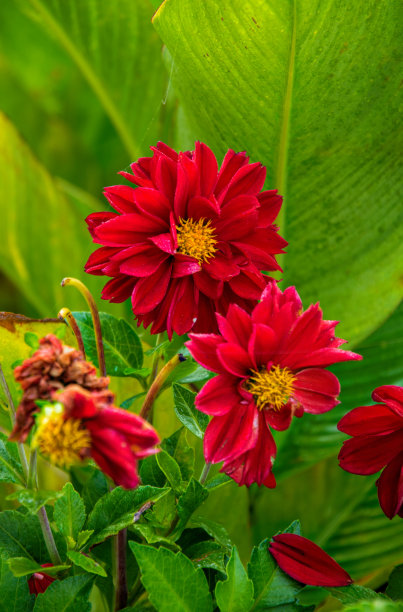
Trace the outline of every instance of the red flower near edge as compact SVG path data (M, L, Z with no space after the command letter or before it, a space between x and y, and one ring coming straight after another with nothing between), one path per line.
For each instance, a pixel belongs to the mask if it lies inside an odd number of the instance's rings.
M37 595L40 593L44 593L49 586L55 581L54 577L50 576L44 572L34 572L28 580L29 593ZM53 563L47 563L42 565L42 567L53 567Z
M352 583L352 579L346 571L331 557L317 545L308 539L296 534L288 533L284 533L273 537L273 541L269 544L269 550L282 570L296 580L307 585L329 587L335 587L346 586Z
M293 286L282 292L272 281L262 294L262 300L250 315L238 306L230 305L226 318L216 315L220 334L190 334L191 341L186 344L197 362L219 375L207 382L196 398L196 406L200 411L213 416L204 436L204 452L207 463L225 461L222 470L239 483L249 485L255 482L271 487L276 485L271 471L276 449L270 428L281 431L289 427L293 415L299 417L305 412L316 414L328 411L338 404L337 396L340 390L338 378L324 368L336 362L360 359L359 355L339 348L344 341L334 336L335 321L324 321L318 304L312 305L303 313L300 297Z
M355 474L366 475L373 474L383 469L381 476L377 481L379 503L386 516L391 519L397 514L403 518L403 387L387 385L376 388L372 394L372 399L380 404L369 406L361 406L354 409L343 417L338 424L338 430L354 437L344 442L339 455L340 466L345 470Z
M195 151L178 154L162 142L152 148L154 157L144 157L131 165L133 174L120 172L139 188L120 185L105 188L105 196L116 212L100 212L89 215L87 222L94 242L103 245L91 255L85 267L88 273L113 277L103 288L102 297L112 302L122 302L131 297L133 310L139 324L152 325L151 333L166 331L171 338L173 332L184 334L192 329L198 332L216 331L214 312L226 313L229 305L234 302L250 312L269 280L261 271L281 270L274 257L288 244L279 236L273 223L281 207L282 199L275 190L261 192L267 172L259 162L250 164L247 155L229 150L219 171L214 153L204 144L196 141Z
M158 435L152 426L139 416L116 407L109 403L114 396L109 391L91 393L77 385L71 385L63 391L54 395L54 399L58 401L57 405L44 407L38 419L38 428L34 437L34 445L55 464L69 466L91 456L102 471L111 477L116 484L128 489L135 488L140 484L137 472L137 461L159 451L155 447L159 442Z

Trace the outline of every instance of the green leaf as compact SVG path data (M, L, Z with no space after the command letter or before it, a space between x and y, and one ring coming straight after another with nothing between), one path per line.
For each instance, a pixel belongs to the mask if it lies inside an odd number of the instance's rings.
M399 3L394 0L358 0L354 3L287 1L222 0L219 5L188 0L166 0L155 14L153 23L174 59L172 78L194 135L206 142L222 156L228 147L247 151L254 161L261 161L268 169L268 188L278 188L285 201L280 222L282 233L289 242L284 262L284 283L297 285L306 306L319 298L327 319L343 320L341 335L357 342L379 326L400 301L402 293L399 284L403 250L399 219L398 185L400 180L398 165L391 162L397 149L399 136L397 87L400 77L398 54Z
M208 490L196 480L192 477L184 493L178 498L177 510L179 518L178 524L174 531L175 538L178 538L187 524L194 511L208 498Z
M80 531L77 537L77 549L79 549L83 548L89 539L92 534L93 534L94 530L83 530L85 531Z
M257 546L253 548L250 562L248 564L248 576L253 581L255 601L252 609L257 611L294 602L296 595L301 589L301 584L292 579L280 569L268 550L270 540L268 537ZM289 528L286 532L299 533L299 525L295 524Z
M67 554L68 558L77 566L81 568L90 573L99 575L103 577L107 577L107 574L104 569L100 564L90 557L80 552L74 551L68 551Z
M219 474L207 481L205 485L206 487L209 491L217 489L225 485L230 482L231 482L231 478L225 474Z
M16 511L9 510L0 513L0 553L3 558L18 557L26 557L32 560L42 561L44 556L46 561L45 545L43 541L40 525L37 517L30 515L24 515Z
M18 484L24 484L24 478L19 458L16 444L9 442L6 435L0 432L0 481Z
M118 487L98 500L88 518L86 526L86 529L93 529L94 533L90 538L87 545L92 546L97 543L101 542L107 538L132 524L136 512L141 506L147 502L154 502L168 493L169 489L164 489L148 486L142 486L134 490L125 490L120 487Z
M87 512L88 513L91 511L97 501L104 495L108 492L108 484L105 476L100 470L95 470L88 480L85 483L82 489L81 494L85 504Z
M343 607L343 610L350 612L403 612L403 602L399 603L398 602L386 601L379 596L371 601L362 601Z
M69 482L63 486L63 496L56 501L54 509L54 520L59 530L64 536L73 538L73 541L77 539L78 534L83 526L85 521L86 515L84 503L81 497L74 489L71 483Z
M41 507L58 498L61 496L61 492L55 491L49 491L26 489L22 489L7 496L7 500L17 500L22 505L28 509L31 514L35 515Z
M0 271L10 279L35 310L43 316L57 312L66 299L66 290L60 286L61 279L65 276L83 277L82 266L91 251L88 236L81 216L71 205L68 199L45 169L37 161L6 117L0 113L0 178L3 196L1 208L2 222L0 226ZM82 303L82 298L77 292L69 291L68 302L71 309ZM87 275L85 282L92 291L99 286L99 281Z
M209 420L207 415L203 414L194 407L194 399L196 394L190 391L181 385L175 383L173 386L175 413L178 418L184 426L188 428L193 434L202 439Z
M11 571L15 577L20 577L32 574L36 572L42 572L43 568L40 564L28 558L24 557L16 557L14 558L10 558L7 562ZM55 575L59 572L70 568L70 565L53 565L55 566L45 568L48 575Z
M206 541L198 542L190 546L183 550L184 554L193 561L193 565L197 568L209 568L217 570L224 574L226 573L224 561L224 556L227 551L219 544L211 539Z
M226 581L220 581L216 584L215 593L217 603L221 612L247 612L252 606L254 599L253 595L254 590L252 581L248 578L244 567L240 559L236 547L233 547L232 553L226 569L227 577Z
M141 571L141 579L148 593L151 603L161 612L172 612L208 612L212 610L212 602L206 579L201 569L196 570L190 560L180 552L176 554L164 548L156 549L130 541L129 545L135 556Z
M137 370L141 368L143 361L143 354L140 339L132 327L125 321L106 313L100 313L101 325L107 373L111 376L127 376L126 372L132 369ZM87 357L91 361L98 367L97 351L91 314L88 312L74 312L73 314L80 328L82 334Z
M26 578L16 578L9 569L5 560L0 560L0 612L31 612L33 606L34 596L30 594Z
M391 599L396 600L403 600L403 563L394 568L389 577L388 584L386 589L386 593Z
M147 0L137 0L135 4L128 0L117 0L111 6L98 2L94 5L89 5L76 0L67 3L49 0L30 0L34 19L42 24L46 31L66 50L93 90L104 110L108 115L129 155L130 162L138 157L146 137L148 142L155 142L157 133L159 112L164 95L166 75L160 60L161 45L151 28L152 9Z
M166 477L170 485L177 495L180 495L183 491L182 478L181 471L176 461L165 451L161 449L156 458L158 465Z
M229 554L232 549L232 543L227 531L225 527L208 518L201 516L192 517L190 522L190 526L202 528L207 533L219 543Z
M387 600L388 598L384 595L362 586L353 584L345 587L341 587L327 588L327 589L333 596L344 604L354 603L363 600L377 600L378 598Z
M161 443L161 447L171 455L179 465L181 471L182 477L185 481L189 481L194 471L195 454L193 448L189 446L187 438L187 432L185 428L182 427L175 432Z
M39 340L37 335L31 332L27 332L26 334L25 332L24 339L25 343L33 349L35 349L35 350L39 348Z
M37 595L33 612L48 612L52 610L59 612L89 612L91 609L91 605L88 600L93 582L93 578L87 575L80 575L67 578L61 581L54 581L47 589L44 593Z

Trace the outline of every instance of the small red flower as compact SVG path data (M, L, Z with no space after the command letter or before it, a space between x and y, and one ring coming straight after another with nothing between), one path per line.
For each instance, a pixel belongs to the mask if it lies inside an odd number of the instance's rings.
M55 578L45 573L41 572L35 572L28 580L28 585L30 593L36 595L40 593L44 593L51 583L55 581ZM51 567L54 565L51 563L47 563L42 565L42 567Z
M67 466L78 462L88 457L92 457L102 471L111 477L116 484L128 489L139 486L139 478L137 472L137 461L147 456L159 452L155 445L159 443L158 435L152 426L139 416L116 407L110 404L110 392L91 393L76 385L72 385L53 397L58 402L55 406L44 407L38 419L38 428L35 434L34 443L44 455L48 456L53 463Z
M381 476L377 481L379 502L383 511L387 517L391 519L396 515L403 517L403 387L390 385L377 387L372 394L372 399L378 403L377 405L357 407L343 417L337 426L339 430L354 437L344 442L339 455L340 466L345 470L355 474L365 475L373 474L383 469Z
M213 416L204 436L204 450L206 461L215 463L225 461L222 470L239 483L249 485L255 482L271 487L276 485L271 471L276 449L270 428L281 431L288 428L293 416L301 417L304 412L316 414L328 411L338 404L337 396L340 390L338 378L324 368L336 362L360 359L358 354L338 348L345 341L335 337L334 330L337 322L323 320L319 304L312 305L303 313L300 298L294 287L281 291L275 282L271 282L262 294L262 300L250 314L236 305L230 306L226 317L216 315L220 334L190 334L191 341L186 344L194 358L204 367L219 374L207 382L196 398L196 406L200 411Z
M273 541L269 544L269 550L279 566L283 571L296 580L304 584L313 586L334 587L346 586L352 583L352 580L348 573L331 557L317 545L308 539L296 534L284 533L273 537Z
M40 346L31 357L15 368L14 373L15 379L22 386L23 394L16 413L16 422L10 436L10 440L21 441L25 440L34 424L34 414L40 411L35 401L51 399L53 393L69 384L76 383L89 390L100 391L107 388L109 381L109 377L97 377L96 370L92 363L87 362L80 351L64 344L52 333L39 340Z
M105 188L105 196L116 212L100 212L89 215L87 223L94 242L103 245L90 256L85 268L88 273L108 276L112 279L104 287L101 297L112 302L122 302L131 297L133 311L139 324L152 325L151 333L167 331L170 338L174 332L182 335L192 329L197 332L217 331L214 312L226 313L230 303L237 303L250 313L269 279L261 271L281 270L274 257L288 244L278 234L274 221L281 207L282 199L275 190L262 192L267 170L259 163L250 164L247 155L229 150L219 171L215 155L204 143L196 142L194 151L177 153L162 142L152 148L153 157L143 157L131 165L132 173L119 173L139 187L119 185Z

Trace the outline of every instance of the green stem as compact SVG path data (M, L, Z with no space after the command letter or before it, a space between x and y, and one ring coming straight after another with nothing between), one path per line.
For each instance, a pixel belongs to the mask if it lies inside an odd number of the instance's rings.
M101 326L98 310L94 299L88 288L78 279L67 277L62 280L61 286L71 285L78 289L85 299L91 312L93 322L97 351L99 367L101 376L106 376L106 370L103 344Z
M181 355L175 355L160 371L151 385L147 394L140 412L140 416L146 420L148 419L151 410L154 402L162 387L170 373L182 362L186 359Z
M58 318L63 321L67 320L67 321L71 328L76 338L78 345L79 349L83 354L84 358L86 358L84 345L81 332L77 323L71 311L67 308L62 308L58 314Z
M45 507L44 506L39 509L38 513L38 517L41 527L43 535L47 550L49 554L51 561L54 565L61 565L62 561L58 552L54 538L47 515Z
M8 402L12 417L12 422L14 426L16 416L16 410L14 404L9 387L6 381L1 365L0 366L0 382ZM19 455L25 479L27 480L28 476L29 469L24 447L22 443L18 442L17 445Z
M151 375L150 376L150 386L155 379L157 375L159 362L160 358L160 354L158 350L156 350L153 358ZM162 338L162 334L160 333L156 336L156 340L155 347L158 347L161 342Z
M204 467L200 476L199 481L202 485L206 482L208 475L212 465L212 462L207 462Z
M37 450L31 450L28 475L27 480L27 489L38 489L37 472Z
M127 606L128 595L126 567L126 550L127 530L123 529L116 535L114 540L115 572L115 611L121 610Z

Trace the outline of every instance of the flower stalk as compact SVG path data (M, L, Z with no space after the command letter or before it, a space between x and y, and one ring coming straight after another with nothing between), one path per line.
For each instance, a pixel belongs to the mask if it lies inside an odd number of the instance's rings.
M126 607L128 598L126 563L126 552L127 530L123 529L115 536L114 540L115 570L115 612Z
M149 415L155 400L159 393L163 385L170 374L178 365L186 359L183 355L179 354L173 357L161 370L156 377L148 391L140 412L140 417L146 420L148 420Z
M65 307L60 310L58 314L58 318L62 321L67 321L75 336L78 344L79 349L83 354L84 358L86 358L84 345L81 332L77 323L72 313L68 308Z
M91 293L85 285L79 280L75 278L67 277L62 280L61 285L63 287L67 285L70 285L78 289L85 299L90 310L93 322L96 342L99 367L101 376L106 376L106 369L101 327L100 319L97 307L94 299Z
M212 462L206 462L203 469L199 480L200 484L204 485L204 484L206 481L212 465Z

